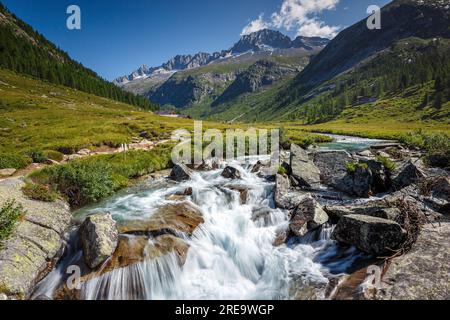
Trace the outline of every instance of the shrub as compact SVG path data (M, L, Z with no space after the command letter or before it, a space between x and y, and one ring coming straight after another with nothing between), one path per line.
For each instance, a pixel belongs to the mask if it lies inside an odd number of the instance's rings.
M287 171L285 167L281 166L278 168L278 174L282 175L286 175L287 173Z
M359 169L366 170L368 169L368 165L366 163L350 162L346 164L346 169L348 174L353 174Z
M400 141L410 147L420 148L426 152L425 161L429 164L433 164L431 159L440 158L440 166L445 167L449 165L450 153L450 135L442 132L435 132L431 133L420 130L410 132L400 137Z
M30 156L33 162L36 163L43 163L49 159L40 151L32 151L30 154Z
M56 186L59 192L66 196L72 207L79 207L90 203L94 203L112 194L114 190L114 185L110 167L101 162L83 162L75 162L65 165L50 168L50 183Z
M27 183L22 189L23 194L29 198L35 200L47 202L53 202L57 200L58 198L58 194L49 187L44 185L29 183Z
M49 159L59 162L60 162L63 160L64 156L65 155L60 152L52 150L45 150L43 153L46 158Z
M16 204L14 200L7 200L0 209L0 244L10 236L13 231L17 221L25 215L25 212L23 208L20 204Z
M378 156L377 159L377 161L381 162L384 167L387 171L391 173L395 170L396 166L395 162L387 158L382 156Z
M32 159L29 157L24 155L16 154L9 154L3 153L1 154L0 155L0 169L13 168L17 169L21 169L26 167L32 163Z

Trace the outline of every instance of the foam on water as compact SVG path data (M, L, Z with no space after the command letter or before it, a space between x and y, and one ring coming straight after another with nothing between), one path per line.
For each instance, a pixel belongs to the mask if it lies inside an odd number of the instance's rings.
M240 170L243 179L234 181L221 177L219 170L195 174L192 180L178 184L155 182L165 186L156 189L150 185L140 189L135 189L134 193L117 196L98 206L78 213L83 216L100 212L111 212L116 220L130 219L153 214L156 208L171 201L166 200L167 196L190 187L194 190L189 200L200 208L205 221L187 241L190 247L185 264L180 268L172 254L155 260L147 261L108 273L99 278L91 280L83 285L82 296L87 299L291 299L291 289L294 283L299 287L305 286L323 288L328 282L328 276L332 273L343 272L347 266L353 262L357 253L349 252L341 256L339 260L332 259L339 253L336 244L330 238L332 227L326 227L301 239L296 239L278 247L273 246L277 231L288 228L289 213L273 207L273 184L251 173L251 166L237 162L231 164ZM236 185L249 189L247 204L241 204L239 192L226 187Z

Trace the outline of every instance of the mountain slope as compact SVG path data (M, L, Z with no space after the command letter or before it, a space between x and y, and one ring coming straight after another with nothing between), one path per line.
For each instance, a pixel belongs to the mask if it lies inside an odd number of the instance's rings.
M101 78L94 72L84 67L79 63L71 59L68 54L59 49L25 23L12 14L0 3L0 68L4 68L28 75L57 84L62 84L69 87L75 88L88 93L93 93L97 95L110 98L147 109L155 110L159 107L149 102L145 98L126 92Z
M373 31L367 29L365 19L345 30L329 43L298 76L280 86L270 88L262 95L232 101L207 117L220 120L234 120L239 113L239 121L284 120L299 120L305 123L315 123L336 120L345 112L347 118L365 121L365 116L359 106L366 106L365 112L369 112L371 106L383 110L382 105L394 105L396 118L408 121L448 121L448 91L444 89L448 84L450 75L449 56L450 0L437 0L424 2L409 0L401 0L393 2L382 9L382 29ZM416 108L417 100L424 101L423 108ZM391 112L386 109L386 117L392 116ZM411 102L416 106L411 109ZM404 96L407 91L409 96Z

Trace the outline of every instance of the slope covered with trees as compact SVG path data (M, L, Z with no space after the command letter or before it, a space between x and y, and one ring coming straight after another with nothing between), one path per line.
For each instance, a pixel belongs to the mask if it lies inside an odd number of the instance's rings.
M112 99L150 110L155 110L159 107L144 98L124 91L113 84L101 78L94 72L86 68L81 64L71 59L68 54L62 51L27 24L8 11L4 5L0 2L0 68L5 68L20 73L27 74L39 79L48 81L54 84L62 85L100 96Z

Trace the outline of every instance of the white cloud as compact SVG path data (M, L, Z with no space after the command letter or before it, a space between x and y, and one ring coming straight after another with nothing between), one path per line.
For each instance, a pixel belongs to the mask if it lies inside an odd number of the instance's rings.
M245 34L257 31L266 28L270 28L285 29L289 31L295 30L297 35L308 36L318 36L332 38L336 35L340 27L336 26L330 26L318 19L317 15L326 10L334 10L339 2L339 0L284 0L279 10L279 11L272 13L269 21L264 21L263 15L260 15L258 19L254 20L245 27L242 33Z
M269 26L264 20L264 15L261 13L258 18L258 19L252 21L242 30L241 35L246 35L251 33L256 32L269 27Z

